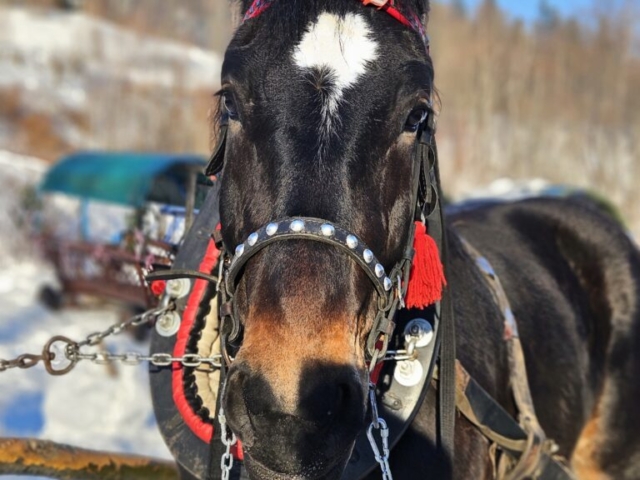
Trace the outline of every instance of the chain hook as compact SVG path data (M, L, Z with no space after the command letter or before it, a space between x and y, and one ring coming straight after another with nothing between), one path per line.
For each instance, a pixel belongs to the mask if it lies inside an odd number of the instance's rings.
M367 431L367 436L376 461L380 465L383 480L393 480L389 464L389 458L390 452L388 438L389 440L389 429L383 418L379 417L375 389L375 385L370 382L369 396L370 408L371 406L372 421ZM374 435L374 431L379 431L382 448L382 454Z
M376 461L380 465L383 480L393 480L392 474L390 469L389 460L389 456L390 452L388 439L389 437L389 430L387 424L382 418L378 418L377 422L379 426L375 427L375 422L372 422L367 431L367 436ZM382 447L382 454L374 435L374 430L380 432L381 443Z

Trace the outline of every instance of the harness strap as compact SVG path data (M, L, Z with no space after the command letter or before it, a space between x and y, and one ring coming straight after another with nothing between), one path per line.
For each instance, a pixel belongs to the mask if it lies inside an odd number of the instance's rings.
M441 341L439 355L439 366L442 376L439 392L438 415L438 430L437 439L439 448L453 466L454 458L455 406L455 390L456 376L455 364L456 354L455 331L455 321L450 287L446 286L443 291L443 296L439 305L441 320ZM439 199L443 198L441 188L437 146L435 140L435 116L430 114L426 127L420 137L421 151L426 153L421 160L421 172L417 178L425 177L429 179L426 189L434 188L436 193L431 204L426 204L426 198L421 199L421 208L429 207L428 228L429 232L437 243L441 256L445 278L449 278L448 251L443 209Z
M502 459L498 479L512 479L535 478L541 480L575 480L574 476L561 459L554 455L555 446L553 442L548 440L539 443L533 434L529 433L484 390L470 375L457 360L456 365L457 378L456 387L456 405L461 414L470 422L486 437L500 448L507 457ZM535 448L539 452L538 463L530 474L524 475L520 472L515 471L513 464L527 458ZM433 376L434 380L439 380L439 373L436 369Z
M540 476L548 469L549 457L557 448L554 442L548 439L537 418L529 386L523 349L519 336L517 324L507 296L497 275L488 260L484 257L465 239L461 238L463 246L474 261L486 280L504 319L504 339L507 346L510 381L514 399L519 413L519 424L514 421L481 387L474 382L466 372L458 365L458 374L462 373L461 381L465 397L470 400L470 406L494 413L500 420L498 427L509 420L512 432L501 436L514 439L513 430L516 425L526 438L525 449L518 448L512 440L506 442L495 435L496 430L483 425L481 431L503 449L520 452L517 462L503 471L503 479L510 480L529 478L573 478L571 473L560 476ZM458 408L465 407L465 402L458 401ZM470 421L477 425L469 416L463 412ZM466 394L469 385L471 385L470 394ZM483 403L485 408L479 408Z

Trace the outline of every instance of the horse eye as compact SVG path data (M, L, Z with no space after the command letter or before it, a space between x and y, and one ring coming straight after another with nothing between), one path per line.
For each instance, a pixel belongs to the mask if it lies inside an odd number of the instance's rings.
M416 132L420 126L426 119L429 113L427 107L417 107L412 110L407 119L404 128L405 131L412 132Z
M229 92L223 92L222 95L222 102L225 110L230 119L234 119L234 120L238 118L238 112L236 104L232 94Z

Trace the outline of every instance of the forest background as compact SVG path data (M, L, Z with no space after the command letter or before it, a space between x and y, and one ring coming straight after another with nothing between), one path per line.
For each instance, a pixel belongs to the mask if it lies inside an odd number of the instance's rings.
M614 2L599 0L570 16L562 15L547 2L540 1L537 18L525 20L514 18L500 8L495 0L483 0L471 9L463 0L453 0L445 4L434 2L429 27L441 106L438 135L445 188L454 199L502 177L517 181L538 178L549 182L587 188L612 201L621 210L631 230L640 237L640 35L638 1ZM132 149L208 153L210 149L208 114L217 87L216 80L189 88L179 81L185 65L175 64L174 83L146 85L125 80L95 83L86 93L88 109L68 106L46 109L31 101L33 92L21 85L0 85L0 121L11 127L11 135L0 136L0 148L52 161L77 148ZM222 55L237 19L225 0L103 0L99 1L45 0L1 0L2 6L55 7L76 7L67 15L87 15L142 35L172 40ZM81 58L55 58L50 68L61 78L84 73ZM0 61L29 62L17 52L0 49ZM69 136L70 129L79 134Z

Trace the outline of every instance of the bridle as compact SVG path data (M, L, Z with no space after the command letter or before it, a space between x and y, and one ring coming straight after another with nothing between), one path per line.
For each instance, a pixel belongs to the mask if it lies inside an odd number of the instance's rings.
M552 442L547 441L537 421L530 396L523 362L510 361L513 389L518 411L525 416L525 424L516 422L497 402L476 383L455 359L455 335L451 292L447 287L434 309L432 345L415 353L424 370L420 381L410 388L400 387L403 398L389 396L397 387L392 381L380 403L395 411L389 420L395 423L391 438L382 434L383 455L372 437L372 429L387 425L377 414L375 379L369 392L372 421L367 433L372 452L358 448L367 439L357 438L352 459L346 467L343 478L363 478L376 462L381 465L384 480L391 479L388 460L389 448L397 442L413 419L424 399L432 378L437 378L439 400L436 442L438 450L453 463L453 437L457 402L460 413L492 442L505 451L519 451L520 446L525 446L510 478L524 478L521 472L543 471L542 478L574 478L561 461L553 457ZM377 312L367 339L365 352L373 377L376 369L384 361L390 339L394 333L396 311L404 307L414 253L413 244L416 231L413 221L399 260L387 271L358 235L324 219L301 217L289 217L270 221L250 234L233 249L225 248L219 229L213 232L208 244L221 252L217 277L210 274L214 264L208 251L199 270L173 269L168 273L150 274L151 279L194 278L215 284L219 302L221 352L225 360L221 364L220 394L217 400L214 430L210 427L208 478L218 478L216 460L222 458L222 479L228 479L233 463L231 448L236 439L226 425L222 405L224 393L226 369L233 361L232 352L241 346L242 330L235 299L236 289L248 261L274 242L296 240L312 241L329 245L353 260L369 279L377 295ZM414 221L428 223L429 235L436 241L446 273L447 261L447 246L442 206L437 151L435 142L436 114L430 107L427 115L417 130L412 159L411 202L414 207ZM228 129L224 121L220 127L219 141L206 168L207 175L218 175L224 169ZM406 25L421 33L394 5L393 0L360 0L364 5L373 4ZM503 311L511 310L494 271L489 268L485 273ZM276 0L255 0L244 19L255 18ZM465 244L482 270L487 263L473 248ZM199 449L199 444L189 443L194 449L179 457L190 462ZM509 344L511 355L517 358L521 348L518 340ZM211 229L199 229L193 235L194 239ZM204 315L208 315L209 299L205 298ZM224 446L224 453L216 449L218 439ZM200 431L197 436L207 443L208 438ZM387 403L394 398L401 400L398 405ZM437 375L433 372L437 359L439 363ZM195 433L193 423L188 426ZM401 325L403 312L398 317Z
M364 272L373 284L378 295L376 316L367 340L366 349L367 360L373 368L385 355L395 327L394 317L399 307L404 307L405 299L413 257L413 244L415 229L413 222L401 257L388 272L357 234L324 219L301 217L289 217L270 221L249 235L231 251L223 246L219 277L221 331L224 335L223 344L232 344L241 338L241 327L238 318L234 292L242 273L242 267L259 252L275 242L291 240L303 240L319 242L330 245L349 256ZM425 221L424 210L434 211L431 204L438 201L438 196L431 194L439 188L432 188L427 178L434 165L437 150L435 146L435 113L430 105L428 113L418 131L412 171L412 203L415 207L416 220ZM360 0L365 7L371 3L420 35L428 51L428 40L423 24L415 13L406 16L395 5L395 0ZM206 169L206 175L219 175L224 167L228 129L227 119L220 126L219 140ZM276 0L255 0L244 15L243 22L257 17L270 7Z
M367 354L370 360L383 357L395 325L393 319L398 306L403 304L410 267L412 254L412 248L405 248L402 259L396 263L389 275L373 253L358 236L330 222L321 219L302 217L293 217L270 222L248 236L246 240L235 248L234 256L225 258L223 287L220 291L221 295L221 315L223 326L223 332L229 332L228 341L233 343L238 337L240 332L238 320L235 311L235 287L240 276L243 266L260 251L272 244L280 241L297 240L313 241L328 244L350 257L365 273L375 288L378 296L376 317L367 342ZM227 328L228 321L232 327Z
M377 294L377 309L372 327L367 336L365 356L373 379L377 367L385 358L390 340L394 332L396 311L404 306L414 254L415 225L412 221L400 259L387 271L375 254L362 240L359 235L325 219L302 217L289 217L272 220L251 233L232 250L225 246L218 231L216 240L222 251L218 275L220 334L222 354L230 367L233 352L241 346L242 328L237 311L235 291L244 271L243 267L262 250L276 242L298 240L317 242L331 246L352 259L370 280ZM435 144L436 114L430 103L427 114L418 128L414 145L410 189L413 220L426 223L427 217L434 216L429 222L436 225L436 244L446 252L437 160L437 148ZM436 328L436 337L423 386L427 385L440 349L443 380L440 390L439 423L439 448L452 459L455 399L455 348L450 293L446 291L444 304L446 321L437 322L448 328ZM418 33L423 41L428 55L428 40L420 20L414 15L411 21L395 8L393 0L361 0L364 5L372 3ZM375 386L374 380L369 391L372 425L368 431L369 442L375 453L375 459L382 468L384 479L391 478L386 456L381 456L372 437L372 428L380 429L384 422L377 414ZM211 157L205 173L209 175L218 175L224 170L228 130L227 120L220 125L219 142ZM245 21L257 16L269 7L275 0L255 0L245 17ZM226 439L227 426L220 424L223 443ZM448 345L448 350L440 347L441 330L445 336L442 345ZM382 435L383 445L388 431L385 424ZM422 386L416 399L423 396L426 389ZM406 420L416 413L415 408Z
M221 330L224 337L223 343L229 346L241 338L241 326L238 318L235 297L236 287L242 275L244 265L258 253L273 243L284 241L299 240L318 242L332 246L352 259L368 277L377 292L377 310L373 326L368 335L366 347L367 361L373 366L383 359L395 327L394 317L398 309L403 307L413 258L413 244L415 229L413 222L400 258L388 272L371 249L355 234L332 222L323 219L303 217L290 217L271 221L249 235L231 251L223 246L222 260L220 264L219 281ZM437 195L432 195L433 189L426 185L429 171L435 160L435 112L431 109L418 131L413 157L412 182L412 204L417 218L423 220L425 208L431 210L430 204L438 200ZM210 175L217 175L223 170L227 130L224 124L221 134L220 145L211 157L206 173Z
M154 277L167 279L183 277L200 278L216 284L219 303L221 353L225 359L221 373L221 388L224 388L225 369L232 365L234 353L241 347L243 330L237 310L236 289L243 275L246 264L261 251L276 242L296 240L310 241L329 245L353 260L370 281L377 295L376 310L372 326L367 335L365 354L371 373L384 361L391 337L394 333L396 312L404 306L414 254L415 221L429 224L429 231L440 248L445 248L443 221L435 139L436 113L430 104L427 114L418 128L412 156L410 203L413 217L399 259L388 270L383 266L375 252L367 246L359 235L325 219L302 217L290 217L273 219L249 234L234 248L224 245L220 231L216 229L211 236L221 251L217 277L203 272L175 270L168 274L159 274ZM206 175L224 175L228 130L228 123L224 119L220 126L218 143L212 154L205 172ZM424 28L417 17L413 23L395 7L393 0L359 0L365 5L370 3L377 6L417 32L426 43ZM425 372L424 383L417 387L415 395L410 403L419 404L432 373L433 364L441 351L440 330L446 339L445 329L434 326L435 341L429 357L431 364ZM256 0L245 16L245 21L265 11L276 0ZM452 451L453 425L446 427L441 420L440 436L442 445L449 446L445 451ZM214 430L225 440L227 428L223 420L220 397L216 409L222 418ZM377 422L375 382L370 393L373 421ZM406 426L418 409L410 409L402 417ZM439 411L454 408L454 398L448 402L441 402ZM454 374L448 374L441 364L441 377L455 383ZM447 316L445 301L437 323L444 325L443 317ZM394 431L394 437L398 439L406 427ZM453 398L453 390L449 389L449 398ZM446 323L453 324L452 318L448 318ZM441 259L446 263L444 251ZM446 290L444 300L449 296Z

